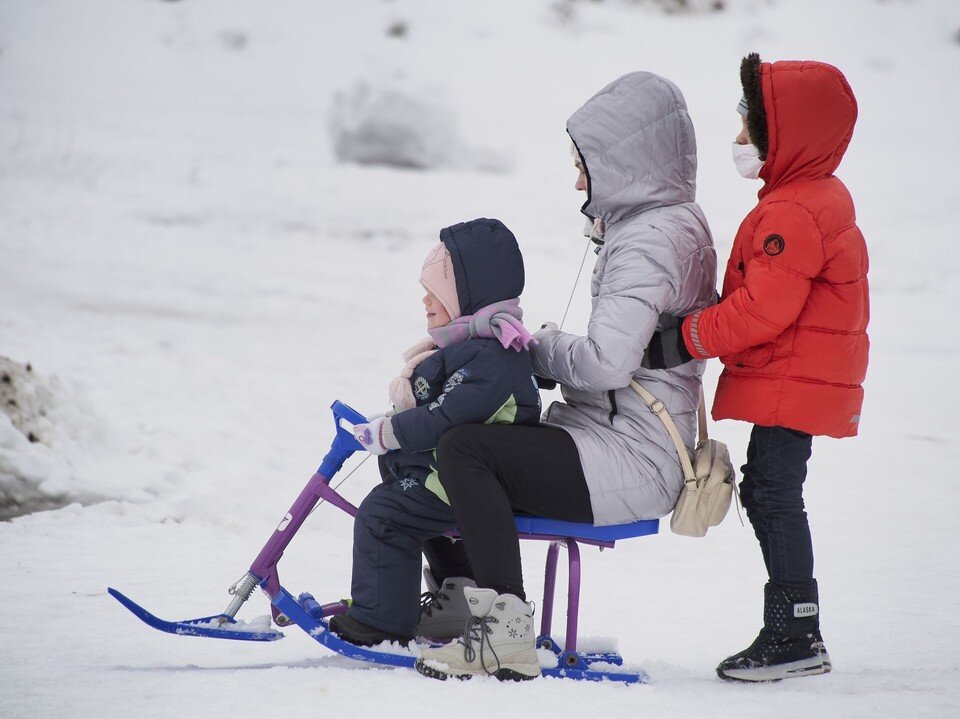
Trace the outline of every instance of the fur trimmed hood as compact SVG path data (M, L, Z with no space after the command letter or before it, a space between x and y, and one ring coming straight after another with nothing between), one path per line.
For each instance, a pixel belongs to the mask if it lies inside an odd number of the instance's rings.
M759 176L765 183L759 193L760 197L785 183L830 177L838 166L851 139L858 112L856 99L843 74L835 67L825 63L809 61L782 61L764 64L755 52L743 59L741 66L741 79L748 106L747 123L751 138L765 161Z
M746 118L748 130L753 144L758 148L760 159L766 159L768 147L767 119L764 107L761 86L761 62L758 53L752 53L742 59L740 70L740 78L748 110Z

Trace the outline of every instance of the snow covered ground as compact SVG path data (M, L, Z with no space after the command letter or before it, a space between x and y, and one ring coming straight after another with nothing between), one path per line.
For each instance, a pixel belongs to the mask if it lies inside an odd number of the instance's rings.
M951 306L960 298L956 164L960 157L960 5L953 0L731 0L724 12L669 15L644 2L314 2L233 0L43 2L0 1L0 354L33 369L19 387L45 414L32 444L0 413L0 491L33 507L61 506L0 523L3 647L0 657L0 717L286 716L516 716L589 712L595 716L840 717L957 716L960 711L960 582L953 541L960 488L949 470L959 462L956 371L960 349ZM226 587L240 576L321 458L332 434L327 407L337 397L365 411L381 410L402 350L423 334L416 272L439 227L475 216L499 217L518 234L528 264L525 306L531 326L562 315L584 246L563 122L592 93L625 71L648 68L672 78L686 94L699 138L701 201L723 257L757 187L734 174L728 147L737 128L738 59L753 49L766 59L817 58L841 66L860 100L860 121L840 174L852 190L872 254L872 351L860 439L816 441L807 493L816 548L824 633L836 670L827 676L766 686L728 686L712 674L716 661L748 644L759 625L764 571L751 533L732 517L702 542L664 534L585 556L582 633L617 637L625 658L650 672L653 683L639 688L545 680L519 685L432 682L409 672L369 669L335 657L296 630L279 643L248 645L167 636L147 629L105 593L115 585L166 619L215 614L227 604ZM285 585L328 601L349 591L350 521L324 506L312 516L280 564ZM428 118L427 133L378 127L415 148L429 142L430 171L338 162L337 157L363 160L337 139L365 107L364 87L398 117ZM712 428L742 462L747 426L726 421ZM530 594L538 600L544 545L523 548ZM343 488L356 501L378 480L370 461ZM589 295L582 282L566 323L583 328ZM258 594L240 616L247 621L268 610Z

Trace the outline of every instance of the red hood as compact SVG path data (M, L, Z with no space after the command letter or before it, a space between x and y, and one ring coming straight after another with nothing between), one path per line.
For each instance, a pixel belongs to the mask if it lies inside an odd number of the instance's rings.
M759 177L765 181L759 197L788 182L816 179L833 175L850 141L857 116L857 102L843 74L837 68L824 63L805 61L783 61L761 64L761 85L768 130L768 153Z

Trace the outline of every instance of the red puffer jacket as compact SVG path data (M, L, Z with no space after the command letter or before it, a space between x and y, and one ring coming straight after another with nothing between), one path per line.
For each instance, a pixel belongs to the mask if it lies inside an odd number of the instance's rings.
M687 317L683 325L684 342L695 359L719 356L724 366L715 397L712 417L741 419L763 426L781 426L817 435L837 437L855 436L858 431L869 345L866 329L869 316L866 245L856 222L852 199L843 183L833 175L850 140L857 114L856 99L842 74L832 66L814 62L779 62L761 64L761 88L768 129L768 155L759 177L765 181L758 204L740 224L727 266L720 303Z

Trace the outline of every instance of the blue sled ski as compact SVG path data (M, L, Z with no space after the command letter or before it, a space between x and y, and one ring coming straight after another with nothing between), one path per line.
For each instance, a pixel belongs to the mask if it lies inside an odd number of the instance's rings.
M306 595L301 595L301 601L296 600L287 590L282 588L273 600L274 606L320 644L345 657L382 666L413 668L417 657L413 652L400 648L392 652L357 646L343 640L329 631L327 622L306 609L301 602ZM617 670L622 660L617 654L579 654L579 667L543 667L541 676L592 681L606 680L629 684L646 683L650 680L643 670L631 671L627 669Z
M246 630L238 627L231 629L231 625L237 624L236 620L224 615L218 615L175 622L165 621L150 613L117 590L108 587L108 593L146 624L161 631L179 635L251 641L273 641L283 638L284 634L271 628L265 631ZM224 624L220 625L222 619Z
M303 600L311 595L301 595L300 602L282 587L272 604L316 641L330 650L346 658L386 667L413 668L417 658L416 654L399 646L393 651L356 646L341 639L329 631L328 623L319 613L319 607L314 600L306 608ZM285 636L277 630L257 631L231 627L236 621L222 614L173 622L160 619L115 589L109 587L107 592L142 621L154 629L177 635L248 641L275 641ZM611 680L621 683L645 683L650 680L644 671L615 670L622 660L617 654L579 654L579 667L543 667L542 676L593 681ZM226 620L223 626L218 625L221 619Z

